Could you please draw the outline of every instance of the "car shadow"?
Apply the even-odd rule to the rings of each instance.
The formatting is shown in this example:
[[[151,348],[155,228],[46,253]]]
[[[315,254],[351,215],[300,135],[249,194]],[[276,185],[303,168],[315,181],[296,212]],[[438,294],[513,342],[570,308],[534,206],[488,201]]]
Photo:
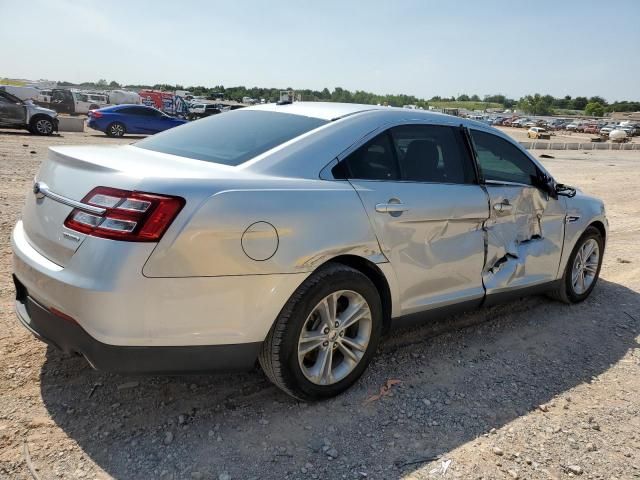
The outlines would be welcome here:
[[[0,130],[0,135],[5,136],[27,136],[39,138],[43,138],[44,136],[33,134],[26,130]],[[63,137],[62,133],[54,133],[48,136],[52,137]]]
[[[323,402],[306,404],[291,399],[270,384],[259,370],[244,374],[155,377],[118,376],[92,371],[83,359],[66,357],[50,347],[41,371],[41,395],[52,419],[106,472],[116,478],[186,478],[195,470],[208,478],[226,470],[234,478],[295,478],[308,461],[319,478],[354,477],[354,468],[380,473],[375,478],[398,478],[420,467],[421,458],[448,452],[547,403],[559,395],[602,374],[632,349],[638,347],[640,295],[627,287],[601,279],[591,297],[581,304],[569,306],[538,296],[433,322],[424,326],[394,333],[386,339],[363,379],[342,396]],[[369,402],[389,378],[403,382],[392,388],[392,395]],[[331,462],[321,448],[328,440],[341,457]]]
[[[106,134],[92,134],[89,136],[93,137],[110,139],[133,139],[131,140],[140,139],[144,139],[148,137],[148,135],[132,135],[126,134],[125,136],[117,138],[107,136]]]

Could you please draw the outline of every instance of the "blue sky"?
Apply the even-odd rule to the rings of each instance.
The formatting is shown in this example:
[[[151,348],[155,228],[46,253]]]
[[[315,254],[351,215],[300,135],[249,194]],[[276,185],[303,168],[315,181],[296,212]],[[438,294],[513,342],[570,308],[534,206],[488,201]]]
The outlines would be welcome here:
[[[615,8],[600,0],[530,1],[485,0],[480,1],[432,0],[349,1],[319,0],[172,2],[162,7],[162,2],[41,0],[29,1],[0,0],[3,20],[0,30],[0,76],[76,81],[105,79],[128,83],[179,83],[185,85],[234,85],[306,88],[340,87],[384,93],[405,93],[419,96],[502,93],[514,97],[536,92],[556,95],[601,95],[610,101],[625,99],[640,100],[640,0],[615,0]]]

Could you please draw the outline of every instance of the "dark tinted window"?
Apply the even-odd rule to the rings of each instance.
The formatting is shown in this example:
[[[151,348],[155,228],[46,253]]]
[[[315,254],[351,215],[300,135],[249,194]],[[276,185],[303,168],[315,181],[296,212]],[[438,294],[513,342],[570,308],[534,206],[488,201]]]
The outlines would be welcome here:
[[[459,129],[446,126],[428,125],[405,125],[391,129],[391,134],[394,141],[402,180],[421,182],[456,183],[471,183],[474,179],[473,166],[463,143]]]
[[[394,148],[388,131],[372,139],[352,153],[345,159],[347,166],[348,174],[348,178],[371,180],[399,180],[399,171],[395,157]],[[345,173],[342,166],[343,162],[334,168],[334,177],[342,178],[338,176]]]
[[[151,108],[139,107],[131,107],[131,111],[127,113],[141,116],[154,117],[159,117],[164,115],[159,111],[155,109]]]
[[[137,107],[126,107],[115,110],[117,113],[126,114],[135,114],[136,108]]]
[[[536,165],[521,151],[511,143],[495,135],[474,130],[470,130],[476,150],[479,167],[485,180],[504,182],[511,182],[536,185],[539,174]]]
[[[236,166],[279,145],[327,123],[327,120],[276,112],[253,110],[241,110],[208,117],[150,137],[134,144],[138,147],[200,160]]]
[[[0,99],[5,101],[3,102],[6,103],[14,103],[12,104],[18,103],[22,103],[22,102],[19,98],[14,96],[6,91],[2,90],[0,94]]]

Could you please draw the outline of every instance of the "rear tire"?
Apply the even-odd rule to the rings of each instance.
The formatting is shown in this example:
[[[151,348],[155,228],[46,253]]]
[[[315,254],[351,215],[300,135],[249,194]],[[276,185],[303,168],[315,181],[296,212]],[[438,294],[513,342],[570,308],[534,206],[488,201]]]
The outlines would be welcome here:
[[[357,270],[340,264],[328,264],[314,273],[298,288],[285,305],[265,339],[259,358],[260,365],[269,379],[286,393],[301,400],[317,400],[332,397],[343,392],[358,380],[370,362],[378,346],[382,331],[382,307],[379,293],[370,279]]]
[[[569,258],[562,278],[556,287],[547,293],[551,298],[569,304],[582,302],[591,294],[598,280],[604,252],[604,243],[601,232],[593,226],[589,226],[582,235],[576,244]]]
[[[122,123],[118,122],[112,122],[107,128],[105,132],[107,136],[117,138],[123,137],[126,132],[126,128]]]

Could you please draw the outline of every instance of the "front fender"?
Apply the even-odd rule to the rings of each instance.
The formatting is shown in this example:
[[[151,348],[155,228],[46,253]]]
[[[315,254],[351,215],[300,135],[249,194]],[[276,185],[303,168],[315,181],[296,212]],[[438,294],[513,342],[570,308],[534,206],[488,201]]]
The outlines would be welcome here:
[[[558,278],[562,277],[569,258],[577,242],[587,227],[595,222],[601,223],[605,230],[605,247],[608,234],[608,222],[605,211],[604,203],[598,199],[578,192],[574,198],[567,198],[567,208],[564,244],[559,269]]]

